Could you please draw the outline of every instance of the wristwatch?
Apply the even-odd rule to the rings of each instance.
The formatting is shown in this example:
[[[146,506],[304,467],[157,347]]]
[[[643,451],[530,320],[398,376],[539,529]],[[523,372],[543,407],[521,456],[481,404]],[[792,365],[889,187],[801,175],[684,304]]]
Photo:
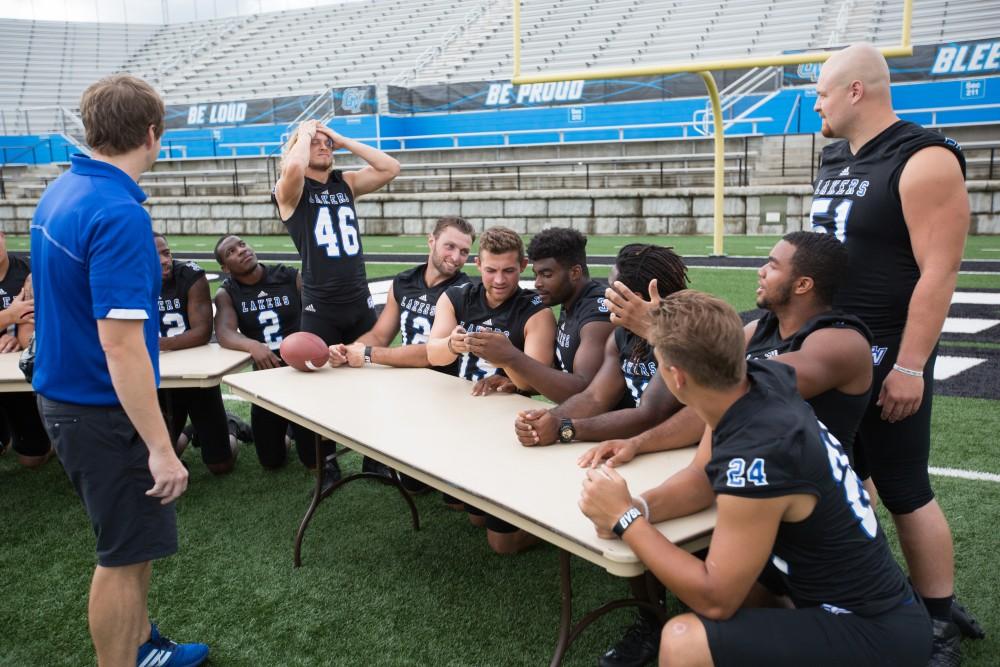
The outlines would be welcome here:
[[[570,418],[562,418],[560,423],[559,434],[559,441],[562,443],[570,443],[576,438],[576,431]]]

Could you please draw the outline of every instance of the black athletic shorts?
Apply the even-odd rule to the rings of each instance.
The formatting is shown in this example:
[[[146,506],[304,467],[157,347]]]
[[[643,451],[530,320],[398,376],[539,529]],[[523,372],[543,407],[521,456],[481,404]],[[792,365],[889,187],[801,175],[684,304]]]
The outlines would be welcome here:
[[[175,553],[178,549],[175,504],[161,505],[161,499],[145,495],[154,484],[148,465],[148,451],[122,407],[85,406],[58,402],[38,396],[38,408],[57,454],[85,507],[95,533],[98,565],[109,567],[129,565],[158,559]]]
[[[38,457],[44,456],[51,449],[49,437],[41,421],[35,396],[32,392],[0,393],[0,411],[6,419],[14,451],[23,456]]]
[[[924,506],[934,498],[928,471],[934,369],[937,353],[936,347],[923,370],[924,390],[921,406],[914,415],[895,423],[890,423],[881,418],[882,407],[876,405],[883,382],[892,369],[898,354],[900,337],[876,339],[872,349],[875,362],[871,400],[859,426],[854,448],[854,468],[861,479],[872,478],[881,500],[890,512],[897,515],[910,513]]]
[[[465,502],[465,509],[467,513],[473,516],[478,516],[485,517],[485,527],[489,530],[497,533],[508,534],[518,531],[518,527],[483,511]],[[451,497],[446,495],[446,499]]]
[[[318,335],[329,345],[341,343],[349,344],[370,330],[378,319],[372,297],[366,293],[357,302],[319,306],[304,299],[304,306],[301,317],[300,330]]]
[[[251,421],[254,443],[259,461],[266,468],[276,468],[284,465],[286,458],[285,438],[290,426],[300,461],[308,468],[315,468],[315,433],[257,405],[251,405]],[[330,451],[323,453],[330,454],[336,450],[326,441],[324,446],[329,446]]]
[[[176,439],[182,431],[189,417],[195,430],[194,443],[200,450],[203,462],[207,465],[221,464],[229,461],[233,456],[230,441],[228,423],[220,387],[216,386],[205,388],[183,388],[160,390],[161,401],[165,409],[169,402],[172,421],[171,434]]]
[[[847,612],[835,613],[822,607],[795,609],[755,608],[742,609],[726,621],[717,621],[701,618],[715,667],[744,667],[754,665],[766,665],[770,667],[844,667],[882,667],[890,665],[900,667],[924,667],[930,658],[932,637],[929,617],[923,605],[913,597],[905,603],[881,615],[866,617]]]

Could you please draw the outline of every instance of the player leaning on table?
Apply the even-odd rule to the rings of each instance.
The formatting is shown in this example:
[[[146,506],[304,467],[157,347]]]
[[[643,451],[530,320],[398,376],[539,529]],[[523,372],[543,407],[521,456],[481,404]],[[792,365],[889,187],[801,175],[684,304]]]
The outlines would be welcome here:
[[[553,364],[556,328],[555,317],[537,293],[519,287],[519,277],[528,262],[520,235],[508,228],[496,226],[485,230],[480,239],[476,265],[482,275],[482,283],[468,283],[448,288],[439,298],[429,340],[426,347],[427,359],[433,366],[448,367],[458,362],[456,375],[474,383],[498,373],[498,368],[475,355],[469,343],[470,339],[483,332],[497,332],[509,337],[512,345],[543,365]],[[531,534],[495,517],[485,515],[475,507],[466,505],[472,524],[486,527],[488,543],[495,552],[505,554],[514,553],[530,547],[536,540]],[[520,389],[530,389],[523,379],[511,372],[510,376]]]
[[[161,268],[161,289],[158,301],[160,338],[158,347],[164,352],[191,348],[207,344],[212,336],[212,305],[208,282],[204,270],[194,262],[183,262],[173,258],[166,237],[158,233],[153,233]],[[164,402],[171,403],[172,433],[180,434],[189,416],[193,427],[191,438],[199,448],[206,467],[214,474],[226,474],[233,470],[237,458],[238,442],[235,436],[230,434],[220,386],[204,388],[188,388],[161,390]]]
[[[665,297],[654,316],[655,353],[669,391],[699,414],[708,427],[691,465],[636,499],[613,467],[588,469],[579,505],[603,537],[619,535],[662,583],[693,611],[668,621],[660,640],[660,665],[880,666],[888,665],[924,667],[931,653],[930,619],[892,556],[867,495],[842,448],[798,394],[793,370],[786,365],[744,360],[742,323],[735,310],[717,298],[689,290]],[[716,525],[705,561],[671,544],[652,524],[707,508],[717,503]]]
[[[34,304],[29,265],[25,259],[8,256],[5,233],[0,230],[0,333],[0,353],[15,352],[26,348],[34,329]],[[49,459],[52,453],[51,444],[40,419],[34,393],[28,392],[0,393],[0,452],[4,452],[6,444],[11,443],[20,464],[28,468],[37,468]]]
[[[266,265],[259,262],[253,249],[239,236],[227,235],[220,238],[215,247],[215,257],[227,275],[215,295],[215,328],[219,344],[226,348],[245,351],[252,356],[254,370],[275,368],[286,365],[280,356],[280,344],[285,337],[299,330],[301,307],[301,277],[297,269],[280,264]],[[314,434],[309,430],[259,406],[253,404],[250,411],[253,440],[260,463],[266,468],[279,468],[287,459],[286,434],[290,424],[299,458],[306,467],[315,468]],[[340,479],[341,473],[335,458],[326,461],[325,475],[332,480]]]

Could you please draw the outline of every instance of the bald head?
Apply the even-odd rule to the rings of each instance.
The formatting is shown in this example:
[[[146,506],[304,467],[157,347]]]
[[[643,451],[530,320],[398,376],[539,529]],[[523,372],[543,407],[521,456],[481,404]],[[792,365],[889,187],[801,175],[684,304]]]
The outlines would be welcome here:
[[[897,120],[892,108],[889,68],[882,53],[871,44],[856,44],[832,54],[822,67],[816,87],[816,101],[814,109],[822,119],[821,132],[825,137],[850,139],[853,149],[858,141],[865,141]]]
[[[822,66],[821,77],[827,84],[835,86],[849,86],[855,81],[861,81],[866,96],[889,96],[890,77],[888,64],[880,51],[869,43],[858,43],[833,54]]]

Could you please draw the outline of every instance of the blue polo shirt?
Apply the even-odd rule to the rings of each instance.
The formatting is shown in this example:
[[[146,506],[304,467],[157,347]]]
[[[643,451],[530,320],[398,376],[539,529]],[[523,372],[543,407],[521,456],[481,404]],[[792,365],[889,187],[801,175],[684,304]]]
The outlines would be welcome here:
[[[71,159],[71,168],[47,188],[40,200],[31,225],[31,240],[37,352],[33,381],[34,391],[52,400],[83,405],[113,406],[118,402],[98,336],[97,319],[144,319],[145,343],[159,384],[157,300],[160,291],[161,271],[152,235],[151,218],[141,204],[147,196],[127,174],[111,164],[75,154]]]

